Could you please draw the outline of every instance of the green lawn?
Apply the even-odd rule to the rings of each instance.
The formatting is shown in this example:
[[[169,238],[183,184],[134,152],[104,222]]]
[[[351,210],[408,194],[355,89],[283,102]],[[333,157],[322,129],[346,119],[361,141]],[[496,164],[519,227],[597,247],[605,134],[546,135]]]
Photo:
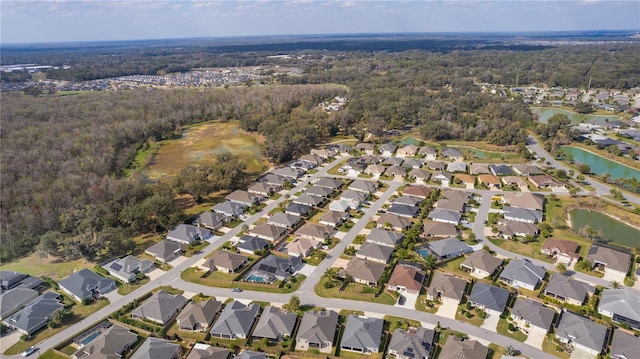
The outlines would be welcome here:
[[[421,311],[434,314],[435,313],[436,313],[439,307],[438,303],[432,301],[433,306],[431,307],[427,306],[427,296],[424,294],[420,294],[422,295],[419,295],[417,300],[415,309]]]
[[[209,242],[205,241],[201,241],[200,244],[196,245],[190,245],[188,246],[184,255],[186,257],[190,257],[194,255],[199,253],[210,244]]]
[[[477,311],[474,309],[467,310],[465,305],[461,304],[460,306],[459,304],[455,317],[455,319],[461,321],[466,322],[475,326],[480,326],[483,324],[484,320],[479,316]],[[461,314],[459,313],[463,310],[464,310],[471,313],[471,317],[467,318],[465,314]]]
[[[413,320],[405,318],[397,317],[395,316],[385,315],[383,319],[385,320],[385,328],[388,332],[392,333],[398,328],[406,330],[410,326],[416,327],[420,327],[421,325],[420,321]]]
[[[319,250],[315,250],[310,256],[304,259],[305,263],[313,266],[317,266],[327,255],[326,253]]]
[[[571,355],[563,350],[556,342],[555,339],[551,339],[554,335],[547,335],[543,342],[542,346],[542,350],[547,353],[554,355],[562,359],[569,359]]]
[[[53,350],[49,350],[38,356],[38,359],[67,359],[67,358],[58,354],[53,352]]]
[[[35,277],[46,276],[58,281],[65,278],[76,270],[87,268],[92,269],[96,263],[88,262],[82,259],[71,261],[63,261],[54,257],[42,258],[35,252],[19,260],[1,264],[0,270],[10,270],[29,274]]]
[[[119,285],[117,293],[121,295],[126,295],[134,291],[140,287],[148,283],[150,280],[147,276],[145,279],[139,280],[134,283],[131,284],[127,283],[123,283]]]
[[[343,165],[347,163],[348,159],[344,159],[335,165],[330,169],[326,172],[331,175],[341,176],[344,175],[338,172],[338,171]]]
[[[501,318],[498,323],[497,328],[497,332],[502,335],[507,336],[519,341],[523,342],[527,339],[527,335],[522,332],[523,331],[517,330],[513,332],[513,333],[508,330],[509,323],[507,319],[505,319]]]
[[[329,297],[371,302],[382,304],[393,305],[396,303],[396,299],[390,294],[385,292],[377,297],[372,298],[369,296],[363,297],[365,296],[358,295],[358,293],[366,294],[371,293],[375,293],[378,289],[355,283],[350,283],[344,292],[339,292],[339,285],[332,288],[325,288],[323,284],[327,281],[326,277],[322,277],[318,284],[315,287],[315,293],[322,297]]]
[[[299,274],[295,276],[295,282],[289,282],[280,288],[274,287],[266,287],[254,286],[240,282],[216,283],[215,287],[226,288],[233,288],[237,287],[246,290],[276,293],[291,293],[297,290],[306,278],[303,274]],[[184,280],[203,285],[210,286],[215,286],[211,283],[201,279],[202,272],[195,269],[192,266],[181,273],[181,278]],[[211,276],[223,276],[227,278],[218,278],[220,279],[231,280],[236,277],[218,272],[213,272],[209,274],[209,278],[215,278]]]

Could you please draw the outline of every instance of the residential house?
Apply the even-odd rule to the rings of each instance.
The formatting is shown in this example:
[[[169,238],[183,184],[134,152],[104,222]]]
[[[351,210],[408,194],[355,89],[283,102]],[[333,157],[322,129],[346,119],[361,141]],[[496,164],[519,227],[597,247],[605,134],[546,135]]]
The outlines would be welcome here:
[[[424,164],[424,163],[421,159],[417,158],[408,158],[403,161],[402,166],[406,168],[411,168],[409,169],[417,170],[421,168]]]
[[[465,254],[473,251],[473,249],[466,244],[467,243],[455,237],[452,237],[444,239],[428,242],[427,247],[432,254],[436,256],[440,260],[444,260],[461,256]]]
[[[419,207],[410,206],[399,204],[393,204],[387,208],[386,212],[392,214],[403,217],[408,218],[413,218],[418,215],[420,211]]]
[[[488,166],[491,173],[496,176],[508,176],[513,175],[513,171],[512,171],[511,167],[510,167],[506,165],[501,165],[491,164]]]
[[[264,197],[249,192],[244,190],[235,190],[235,191],[226,196],[225,199],[227,201],[238,204],[245,207],[250,207],[256,205],[260,203]]]
[[[355,208],[351,208],[353,204],[349,201],[343,200],[333,200],[329,205],[329,210],[335,212],[339,212],[346,213]]]
[[[61,296],[54,292],[48,292],[33,300],[25,307],[6,318],[1,321],[10,328],[29,336],[46,326],[56,311],[62,310],[64,307]]]
[[[164,326],[185,306],[188,301],[185,297],[180,294],[172,294],[160,289],[159,291],[153,294],[152,296],[131,312],[131,317],[138,319],[144,319],[152,321]]]
[[[384,229],[392,229],[396,231],[400,232],[406,229],[408,229],[412,226],[412,222],[408,218],[388,213],[385,213],[380,215],[377,221],[377,227]]]
[[[622,278],[626,276],[628,272],[632,257],[630,254],[612,248],[596,245],[592,245],[590,248],[586,259],[592,263],[594,269]]]
[[[182,354],[182,347],[178,344],[173,343],[166,340],[153,337],[148,337],[131,356],[130,359],[180,359]]]
[[[393,156],[393,155],[397,148],[397,146],[391,143],[386,143],[379,146],[378,150],[382,156],[387,157]]]
[[[556,261],[569,265],[574,260],[578,260],[579,256],[578,248],[578,244],[576,242],[554,238],[548,238],[545,242],[541,249],[541,253],[548,256],[552,256]]]
[[[321,157],[314,154],[305,154],[299,158],[300,161],[309,163],[309,164],[313,165],[314,168],[320,166],[324,161]]]
[[[302,222],[302,218],[298,216],[284,213],[282,212],[278,212],[267,218],[266,222],[267,224],[283,228],[290,230],[295,228]]]
[[[269,197],[280,191],[282,188],[279,186],[272,185],[262,182],[257,182],[252,185],[248,187],[247,192],[252,195],[259,197]]]
[[[516,237],[526,238],[527,237],[535,238],[538,234],[539,231],[538,227],[534,224],[523,222],[508,220],[500,220],[497,227],[499,236],[506,239],[513,239]]]
[[[349,185],[348,189],[368,194],[372,194],[377,191],[378,186],[379,185],[375,182],[360,180],[355,180]]]
[[[474,252],[465,259],[460,265],[461,270],[469,272],[475,277],[480,278],[492,277],[502,264],[503,260],[502,259],[492,255],[489,252],[482,250]]]
[[[609,355],[613,359],[632,359],[637,357],[640,352],[640,338],[634,335],[627,333],[620,329],[615,329],[614,331],[613,338]]]
[[[250,260],[246,256],[225,250],[217,250],[212,253],[211,257],[207,258],[199,267],[204,270],[209,271],[218,271],[229,274],[238,272],[248,264]]]
[[[626,323],[631,329],[640,330],[640,292],[639,292],[627,287],[619,289],[603,289],[598,306],[598,313],[607,317],[611,317],[614,322],[619,323]]]
[[[314,249],[318,249],[322,244],[322,242],[310,238],[300,237],[288,243],[285,247],[289,256],[300,257],[306,257],[310,255]]]
[[[447,164],[447,166],[446,171],[450,173],[463,173],[467,171],[467,166],[465,163],[461,162],[451,162]]]
[[[494,286],[481,282],[476,282],[470,294],[469,299],[471,305],[485,311],[490,315],[500,316],[504,312],[510,296],[510,292],[506,289]]]
[[[220,301],[210,299],[205,301],[194,303],[196,302],[189,302],[177,317],[176,321],[180,330],[193,331],[200,331],[204,332],[213,322],[222,305]]]
[[[303,170],[289,167],[284,167],[273,170],[272,173],[273,173],[280,176],[290,180],[296,181],[299,177],[301,177],[304,172]]]
[[[286,183],[291,184],[296,181],[295,180],[290,178],[281,176],[277,174],[272,173],[268,173],[260,179],[260,182],[262,182],[268,185],[273,186],[277,188],[282,188],[285,184]]]
[[[524,208],[532,210],[542,211],[544,207],[544,196],[527,192],[522,193],[505,193],[502,200],[503,204],[509,204],[511,207]]]
[[[315,185],[310,187],[309,187],[304,190],[305,193],[310,195],[317,196],[327,199],[331,197],[333,195],[334,191],[334,190],[329,188]]]
[[[337,227],[343,224],[349,217],[348,212],[330,210],[324,215],[320,218],[319,223],[320,224],[328,225],[333,227]]]
[[[241,217],[244,213],[243,206],[237,203],[232,202],[228,201],[225,201],[212,206],[211,210],[215,213],[221,214],[227,217],[232,218],[237,218]]]
[[[463,173],[459,173],[454,175],[454,177],[456,181],[456,183],[460,183],[466,186],[466,188],[474,188],[475,183],[477,178],[473,175]]]
[[[335,191],[339,190],[344,184],[341,180],[333,178],[326,177],[322,177],[315,181],[314,185],[331,189]]]
[[[434,204],[435,208],[448,210],[460,213],[462,213],[465,211],[466,203],[462,201],[454,199],[443,198],[439,200]]]
[[[433,275],[433,277],[427,291],[427,300],[439,300],[443,302],[448,302],[452,301],[456,303],[460,302],[464,296],[468,282],[465,280],[452,275],[437,271]]]
[[[398,263],[395,267],[391,275],[387,285],[389,290],[416,295],[420,293],[425,279],[426,273],[423,269],[422,266],[416,263]]]
[[[464,157],[461,151],[457,148],[450,147],[446,147],[442,149],[441,150],[441,157],[449,160],[462,162],[464,159]]]
[[[248,336],[253,326],[255,320],[260,310],[260,306],[257,303],[246,305],[234,300],[234,301],[226,305],[214,324],[210,331],[211,337],[215,338],[230,339],[246,339]]]
[[[168,233],[165,239],[169,240],[187,245],[191,244],[197,241],[206,241],[212,237],[212,233],[207,229],[188,224],[180,224],[177,226],[172,228]]]
[[[0,287],[1,291],[4,291],[12,289],[20,285],[24,279],[26,279],[30,275],[22,273],[13,271],[5,270],[0,270]]]
[[[0,319],[4,319],[21,309],[38,297],[38,291],[26,287],[18,286],[0,294]]]
[[[353,190],[347,189],[341,193],[339,199],[348,202],[352,209],[356,209],[367,202],[368,196],[364,193]]]
[[[216,230],[222,227],[227,221],[229,217],[222,214],[209,211],[207,211],[200,214],[193,223],[194,226],[204,227],[212,230]]]
[[[563,274],[553,273],[550,278],[544,289],[544,294],[555,299],[574,305],[580,306],[586,303],[590,295],[593,295],[595,291],[594,287],[586,283],[574,279]]]
[[[392,254],[394,251],[394,247],[390,247],[372,243],[365,241],[356,252],[356,258],[386,264],[390,261]]]
[[[446,341],[440,352],[438,359],[486,359],[489,352],[489,348],[481,344],[475,340],[463,340],[453,336],[449,336]]]
[[[421,169],[414,169],[409,172],[408,177],[418,183],[425,183],[430,180],[431,174],[429,171]]]
[[[158,243],[146,249],[145,253],[153,257],[157,260],[163,263],[167,263],[182,255],[185,250],[184,244],[179,243],[167,240],[163,240]]]
[[[391,203],[402,205],[414,207],[419,207],[423,200],[420,198],[412,196],[402,196],[397,198]]]
[[[435,148],[428,146],[424,146],[419,148],[418,155],[423,157],[428,160],[435,160],[437,155],[437,151]]]
[[[338,173],[346,174],[348,176],[355,177],[360,175],[365,170],[366,166],[363,162],[357,162],[349,161],[341,167],[338,171]]]
[[[265,239],[272,242],[275,242],[283,238],[288,232],[287,228],[275,226],[267,223],[262,223],[264,224],[260,224],[249,230],[249,234],[257,237]]]
[[[250,254],[254,254],[261,251],[268,249],[269,245],[268,241],[262,238],[251,236],[244,236],[240,238],[239,243],[236,247],[239,252]]]
[[[571,345],[575,348],[593,355],[598,355],[602,353],[608,337],[608,330],[607,326],[596,323],[588,318],[582,317],[569,311],[563,310],[555,331],[556,337],[560,342]]]
[[[231,355],[231,350],[224,348],[214,347],[210,345],[201,343],[195,343],[186,359],[228,359]]]
[[[441,186],[448,187],[451,182],[453,178],[452,174],[448,172],[438,171],[434,171],[431,177],[431,182],[437,183],[441,185]]]
[[[105,278],[85,268],[73,273],[63,280],[59,282],[60,289],[71,296],[79,302],[81,302],[86,299],[91,300],[98,298],[104,294],[111,292],[112,290],[116,289],[116,284],[114,280],[109,278]]]
[[[502,183],[506,186],[514,186],[518,188],[519,190],[524,191],[528,190],[528,185],[526,181],[519,177],[515,176],[505,176],[501,178]]]
[[[126,283],[131,283],[135,281],[138,273],[146,273],[154,269],[154,262],[148,259],[142,260],[130,255],[123,258],[116,258],[104,265],[103,268],[108,271],[109,274],[119,280]]]
[[[521,176],[528,176],[542,174],[542,170],[538,167],[534,165],[526,164],[515,164],[517,165],[513,165],[513,171],[517,174]]]
[[[304,264],[300,257],[293,257],[289,256],[285,258],[271,254],[257,262],[251,269],[274,276],[277,280],[283,280],[288,277],[292,276],[301,269]]]
[[[265,307],[261,316],[257,323],[255,328],[252,334],[252,338],[265,338],[273,342],[281,341],[291,337],[297,320],[297,314],[295,313],[284,311],[281,309],[270,305]]]
[[[73,359],[83,359],[87,358],[103,359],[120,358],[132,348],[133,348],[138,339],[137,335],[128,329],[116,324],[113,324],[88,343],[81,346],[72,356]]]
[[[296,337],[296,344],[295,349],[305,351],[311,349],[316,349],[322,353],[328,353],[332,352],[332,347],[336,334],[338,324],[339,314],[331,310],[324,310],[322,311],[314,311],[305,313],[301,321]]]
[[[410,144],[403,146],[397,150],[397,156],[403,157],[407,157],[414,156],[418,153],[419,149],[417,146]]]
[[[508,220],[521,222],[534,224],[543,221],[543,214],[541,211],[524,208],[513,207],[504,205],[503,208],[503,214],[505,219]]]
[[[528,177],[529,181],[537,188],[565,188],[565,183],[561,182],[546,174],[540,175],[533,175]]]
[[[295,203],[306,205],[312,207],[320,207],[325,203],[326,199],[321,197],[311,195],[307,194],[303,194],[299,196],[292,199],[292,202]]]
[[[391,177],[395,180],[402,180],[403,178],[406,174],[406,169],[402,167],[396,166],[389,166],[384,173],[385,176]]]
[[[430,212],[427,217],[429,220],[456,225],[460,222],[461,218],[461,214],[457,212],[449,210],[436,208]]]
[[[395,356],[398,359],[430,359],[435,347],[434,345],[435,331],[430,329],[426,329],[421,327],[410,327],[406,330],[398,328],[394,331],[388,346],[388,353]]]
[[[284,213],[291,215],[302,217],[307,217],[312,210],[312,207],[310,206],[297,203],[289,202],[285,208],[285,212]]]
[[[328,225],[311,223],[306,223],[298,229],[295,233],[296,235],[304,238],[316,240],[320,243],[324,242],[330,238],[334,230],[334,228]]]
[[[441,171],[444,171],[446,168],[447,163],[440,161],[428,161],[427,160],[426,165],[429,170]]]
[[[358,143],[357,145],[356,143],[355,149],[369,155],[373,155],[374,149],[375,148],[373,144],[369,143]]]
[[[390,166],[401,166],[404,162],[403,158],[397,157],[386,157],[382,162],[382,164]]]
[[[357,283],[375,287],[382,276],[385,268],[385,264],[364,260],[357,258],[352,258],[344,269],[338,273],[343,277],[350,276]]]
[[[396,233],[392,231],[387,230],[378,228],[373,228],[366,238],[366,241],[372,243],[384,246],[393,247],[401,243],[404,237],[403,233]]]
[[[365,168],[364,173],[371,176],[381,176],[387,169],[388,168],[382,165],[378,165],[374,164],[375,165],[370,165]]]
[[[487,165],[483,164],[477,164],[473,163],[475,164],[470,164],[469,169],[469,173],[473,175],[485,174],[489,174],[491,173]]]
[[[430,237],[439,238],[444,238],[457,236],[458,232],[456,227],[454,224],[435,221],[425,220],[423,223],[423,231],[421,235],[424,238],[432,238]]]
[[[490,189],[497,189],[501,188],[502,183],[499,177],[495,175],[487,174],[480,174],[482,175],[478,175],[478,182],[486,186]]]
[[[378,353],[381,344],[381,340],[384,323],[384,319],[349,314],[347,320],[340,345],[342,350],[351,351],[365,354]]]
[[[526,259],[521,259],[517,260],[511,260],[505,267],[501,273],[499,279],[506,284],[518,288],[523,288],[534,291],[544,278],[546,275],[546,270],[544,267],[533,264],[532,262]]]
[[[530,334],[531,329],[535,328],[538,333],[545,335],[551,328],[557,311],[545,306],[541,303],[527,298],[518,297],[511,311],[510,316],[515,322],[517,327],[526,334]]]

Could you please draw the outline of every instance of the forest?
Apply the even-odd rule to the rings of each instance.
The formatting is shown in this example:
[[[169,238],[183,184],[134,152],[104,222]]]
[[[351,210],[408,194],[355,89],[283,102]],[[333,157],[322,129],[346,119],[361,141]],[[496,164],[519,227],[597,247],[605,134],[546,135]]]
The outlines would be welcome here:
[[[237,120],[243,129],[260,133],[266,138],[261,151],[272,164],[284,163],[337,134],[352,135],[361,140],[369,133],[378,141],[384,141],[387,130],[412,128],[425,138],[436,140],[480,140],[522,151],[527,129],[535,127],[533,115],[519,99],[484,93],[473,83],[486,82],[513,84],[518,76],[521,85],[545,83],[552,85],[585,86],[590,77],[602,87],[627,87],[640,85],[640,53],[635,45],[616,45],[572,46],[523,51],[507,50],[453,50],[436,52],[419,50],[388,52],[345,51],[314,53],[305,60],[296,64],[305,70],[301,76],[279,76],[280,85],[204,89],[134,90],[111,92],[85,92],[70,96],[45,95],[33,96],[17,93],[4,93],[0,100],[2,110],[1,159],[2,183],[0,209],[3,244],[0,253],[0,260],[7,261],[37,250],[42,254],[93,260],[129,253],[133,247],[132,237],[142,233],[160,233],[185,219],[182,209],[176,205],[175,196],[186,193],[198,199],[213,191],[235,189],[248,181],[243,164],[231,154],[222,154],[212,166],[186,168],[170,183],[147,183],[141,178],[123,175],[137,152],[149,142],[179,136],[183,126],[214,120],[223,121]],[[250,52],[212,56],[194,51],[188,56],[155,50],[155,56],[127,53],[97,61],[98,48],[84,54],[75,52],[73,70],[65,74],[52,72],[45,76],[80,79],[112,76],[119,71],[142,73],[159,71],[152,63],[168,66],[222,65],[246,59],[247,63],[264,61],[265,53]],[[344,110],[327,114],[316,104],[339,95],[350,99]],[[42,54],[54,58],[62,49]]]

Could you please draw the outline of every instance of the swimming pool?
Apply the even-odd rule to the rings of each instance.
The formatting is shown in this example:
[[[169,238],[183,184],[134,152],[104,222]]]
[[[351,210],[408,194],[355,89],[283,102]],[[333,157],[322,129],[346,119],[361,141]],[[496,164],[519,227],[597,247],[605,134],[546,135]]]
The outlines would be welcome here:
[[[429,251],[425,248],[420,248],[415,251],[419,254],[419,255],[426,259],[427,258],[428,258],[430,254]]]
[[[258,282],[265,282],[265,279],[263,277],[255,275],[251,275],[246,278],[247,281]]]
[[[80,342],[82,345],[86,345],[92,341],[101,334],[101,331],[98,331],[91,334],[85,338]]]

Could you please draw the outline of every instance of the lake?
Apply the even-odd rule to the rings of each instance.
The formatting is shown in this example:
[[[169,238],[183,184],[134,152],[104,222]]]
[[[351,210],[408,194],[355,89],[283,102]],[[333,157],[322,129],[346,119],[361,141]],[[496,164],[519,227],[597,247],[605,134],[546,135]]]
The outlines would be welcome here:
[[[594,124],[601,125],[605,124],[607,119],[610,121],[616,121],[621,119],[621,117],[616,115],[591,115],[581,114],[557,108],[541,107],[530,107],[533,114],[538,116],[540,123],[547,123],[548,119],[557,113],[566,115],[570,119],[571,123],[575,125],[581,123],[586,122]]]
[[[601,212],[587,209],[578,209],[570,211],[571,224],[573,231],[587,237],[585,230],[588,226],[599,232],[600,237],[605,240],[628,247],[635,248],[640,246],[640,230],[623,223]]]
[[[565,153],[570,154],[574,161],[578,163],[587,164],[591,167],[591,172],[597,175],[601,175],[608,172],[612,178],[628,178],[633,177],[640,178],[640,170],[635,169],[613,161],[585,150],[581,148],[569,146],[562,146],[561,148]]]

